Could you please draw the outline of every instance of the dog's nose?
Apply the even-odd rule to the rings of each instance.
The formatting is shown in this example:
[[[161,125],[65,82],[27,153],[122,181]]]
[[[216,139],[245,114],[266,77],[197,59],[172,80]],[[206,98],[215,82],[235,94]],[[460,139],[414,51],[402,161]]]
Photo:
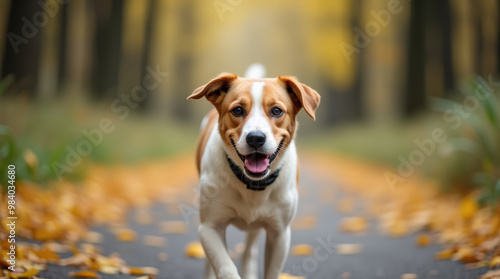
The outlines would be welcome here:
[[[251,131],[253,132],[249,132],[246,138],[246,141],[248,145],[253,147],[256,148],[263,146],[266,140],[266,136],[263,132],[259,131]]]

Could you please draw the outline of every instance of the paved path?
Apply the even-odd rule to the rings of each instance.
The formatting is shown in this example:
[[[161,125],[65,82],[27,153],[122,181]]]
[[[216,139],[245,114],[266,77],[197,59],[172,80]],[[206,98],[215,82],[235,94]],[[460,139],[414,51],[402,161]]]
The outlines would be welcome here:
[[[308,278],[316,278],[341,279],[343,273],[348,272],[352,279],[384,278],[391,279],[400,279],[402,274],[409,273],[417,274],[419,278],[453,279],[468,278],[476,278],[488,270],[484,268],[465,271],[462,264],[450,261],[434,261],[434,253],[440,249],[437,244],[426,248],[416,248],[414,235],[396,239],[378,235],[376,225],[373,221],[369,233],[363,236],[357,236],[339,233],[336,227],[339,220],[347,215],[340,214],[334,208],[335,201],[342,197],[342,192],[337,189],[332,203],[326,204],[319,202],[318,196],[322,189],[336,187],[334,181],[321,181],[313,176],[309,165],[305,161],[300,184],[301,196],[298,216],[309,215],[317,215],[317,225],[311,229],[292,231],[292,245],[303,243],[319,248],[319,257],[307,257],[289,256],[284,271],[290,273],[302,273]],[[157,223],[161,221],[176,221],[183,220],[179,214],[168,214],[165,204],[158,204],[151,210],[155,219],[152,225],[143,226],[136,224],[133,211],[129,219],[130,228],[139,233],[138,241],[129,243],[117,242],[114,236],[103,226],[92,229],[104,234],[104,241],[101,245],[106,256],[116,251],[132,266],[152,266],[160,269],[160,274],[155,278],[177,278],[181,279],[201,278],[204,264],[204,260],[185,258],[184,250],[187,243],[198,240],[196,224],[189,224],[188,234],[172,235],[161,235]],[[335,244],[354,243],[362,244],[364,249],[361,254],[351,255],[338,255],[335,251],[325,247],[328,241]],[[50,265],[50,271],[41,272],[40,276],[44,278],[67,278],[68,271],[73,271],[77,269]],[[144,246],[141,235],[153,235],[166,237],[166,246],[162,248]],[[236,243],[243,241],[243,234],[231,227],[228,233],[228,246],[233,250]],[[262,232],[259,240],[260,274],[262,279],[264,236]],[[135,278],[127,275],[101,275],[101,278]],[[166,253],[169,257],[164,263],[157,258],[160,252]],[[362,208],[362,201],[357,203]]]

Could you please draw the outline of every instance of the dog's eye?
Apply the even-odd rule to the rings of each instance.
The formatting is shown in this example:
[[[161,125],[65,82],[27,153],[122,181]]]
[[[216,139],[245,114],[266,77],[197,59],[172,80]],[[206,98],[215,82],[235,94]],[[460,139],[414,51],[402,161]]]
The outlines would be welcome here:
[[[271,115],[274,117],[278,117],[282,116],[283,112],[283,110],[278,107],[273,107],[271,110]]]
[[[236,107],[230,112],[235,116],[238,117],[240,117],[244,115],[244,111],[242,107],[240,106]]]

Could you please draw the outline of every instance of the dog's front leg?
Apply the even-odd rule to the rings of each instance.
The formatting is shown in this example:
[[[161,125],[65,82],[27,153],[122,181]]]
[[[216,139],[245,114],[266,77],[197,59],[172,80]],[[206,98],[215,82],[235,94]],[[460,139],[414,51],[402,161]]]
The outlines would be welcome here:
[[[266,229],[266,238],[265,261],[265,279],[277,279],[281,272],[289,250],[291,230],[289,226],[282,230]]]
[[[234,263],[230,257],[227,251],[225,237],[225,232],[227,225],[221,225],[202,223],[198,229],[199,236],[206,255],[218,279],[241,279]]]

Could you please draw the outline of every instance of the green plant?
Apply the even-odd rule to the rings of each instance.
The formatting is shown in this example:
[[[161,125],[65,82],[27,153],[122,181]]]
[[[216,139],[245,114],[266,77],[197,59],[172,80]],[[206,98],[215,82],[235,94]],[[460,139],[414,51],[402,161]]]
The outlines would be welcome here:
[[[480,187],[482,191],[480,202],[489,204],[494,207],[500,199],[500,103],[498,97],[487,82],[482,77],[474,77],[467,81],[461,91],[464,97],[462,101],[458,103],[454,101],[439,99],[434,102],[434,107],[463,121],[461,136],[452,138],[448,140],[448,144],[453,151],[461,151],[473,156],[470,160],[477,160],[479,164],[468,164],[471,168],[466,170],[465,176],[470,184],[475,185]],[[464,176],[464,172],[456,175]]]

